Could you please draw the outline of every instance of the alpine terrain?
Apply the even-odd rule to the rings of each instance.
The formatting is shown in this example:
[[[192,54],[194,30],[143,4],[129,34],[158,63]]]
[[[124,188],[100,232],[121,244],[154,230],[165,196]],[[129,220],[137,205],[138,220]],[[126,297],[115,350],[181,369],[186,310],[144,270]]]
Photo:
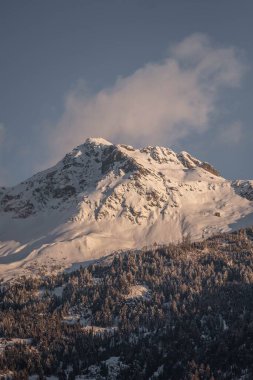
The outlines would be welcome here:
[[[212,166],[193,157],[186,152],[176,153],[167,148],[149,146],[142,149],[136,149],[127,145],[115,145],[101,138],[90,138],[69,153],[53,167],[37,174],[16,186],[8,188],[0,188],[0,276],[8,279],[18,275],[40,274],[49,271],[58,271],[66,268],[73,269],[81,264],[121,249],[125,250],[149,246],[155,243],[164,244],[180,241],[189,236],[195,241],[207,238],[216,233],[225,232],[249,225],[253,222],[253,181],[232,181],[224,179]]]

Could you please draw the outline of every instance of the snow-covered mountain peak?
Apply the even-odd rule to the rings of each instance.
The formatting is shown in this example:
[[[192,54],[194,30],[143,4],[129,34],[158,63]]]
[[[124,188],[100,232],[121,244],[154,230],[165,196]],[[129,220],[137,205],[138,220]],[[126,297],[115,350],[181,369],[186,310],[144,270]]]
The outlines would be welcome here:
[[[85,142],[86,145],[90,144],[95,145],[112,145],[112,143],[103,138],[99,137],[98,138],[92,137],[91,138],[87,138]]]
[[[71,157],[75,158],[81,156],[82,154],[86,154],[91,151],[96,152],[102,151],[103,149],[104,148],[113,145],[113,144],[106,140],[102,138],[87,138],[84,143],[74,148],[71,152],[66,154],[65,158]]]
[[[166,243],[172,241],[177,241],[189,233],[196,239],[224,230],[228,230],[230,225],[243,216],[253,212],[253,181],[227,181],[209,164],[197,159],[186,152],[176,153],[167,147],[151,146],[136,150],[130,145],[119,144],[115,145],[101,138],[90,138],[67,154],[63,159],[54,166],[33,176],[20,184],[11,188],[0,188],[0,272],[8,267],[8,262],[13,267],[25,266],[32,261],[58,259],[68,265],[121,248],[132,248],[156,242]]]
[[[150,213],[149,200],[151,193],[155,213],[157,213],[157,204],[159,204],[160,212],[164,213],[166,209],[179,204],[178,194],[180,189],[188,187],[199,189],[201,180],[208,184],[217,181],[221,183],[225,181],[212,166],[195,158],[186,152],[176,153],[167,147],[150,146],[140,149],[135,149],[131,146],[122,144],[115,145],[101,138],[90,138],[74,149],[53,167],[34,176],[11,189],[2,189],[0,193],[0,211],[7,213],[13,218],[27,218],[40,212],[47,212],[51,210],[65,210],[71,207],[75,207],[79,210],[87,209],[87,198],[89,206],[89,218],[96,219],[104,217],[128,216],[132,221],[141,223],[141,217],[146,219]],[[86,213],[76,211],[75,219],[85,218]],[[169,191],[168,183],[173,183],[174,188]],[[117,203],[118,193],[122,196],[121,202]],[[141,210],[137,212],[135,208],[139,209],[142,204]],[[140,215],[137,220],[133,215]],[[217,176],[216,180],[210,174]],[[117,212],[111,212],[116,207]],[[91,201],[95,196],[96,202]],[[127,192],[132,195],[126,197]],[[118,206],[113,205],[115,201]]]
[[[185,151],[181,151],[177,156],[178,158],[186,168],[193,168],[201,165],[201,161],[197,159],[191,155],[187,152]]]

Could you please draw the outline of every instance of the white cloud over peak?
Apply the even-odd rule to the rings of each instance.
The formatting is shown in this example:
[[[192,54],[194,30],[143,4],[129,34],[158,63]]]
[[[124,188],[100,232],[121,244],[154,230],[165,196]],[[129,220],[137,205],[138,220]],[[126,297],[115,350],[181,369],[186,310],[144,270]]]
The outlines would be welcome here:
[[[85,140],[88,136],[100,136],[110,140],[138,145],[149,144],[172,144],[193,132],[200,133],[208,128],[211,115],[217,111],[217,99],[221,89],[238,86],[244,71],[244,67],[235,49],[230,47],[216,47],[206,35],[195,34],[174,45],[169,51],[169,55],[160,63],[149,63],[128,76],[118,79],[114,85],[91,96],[80,95],[79,91],[73,91],[66,97],[65,111],[58,123],[49,133],[49,146],[52,153],[52,159],[58,159],[68,151]]]

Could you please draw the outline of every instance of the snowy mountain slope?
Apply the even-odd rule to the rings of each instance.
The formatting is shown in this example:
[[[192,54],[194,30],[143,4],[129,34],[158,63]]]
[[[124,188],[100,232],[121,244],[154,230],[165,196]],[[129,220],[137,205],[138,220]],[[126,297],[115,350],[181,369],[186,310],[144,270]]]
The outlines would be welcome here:
[[[227,181],[210,165],[195,158],[186,152],[177,154],[168,148],[158,147],[147,147],[139,150],[126,145],[115,145],[101,139],[87,139],[85,143],[77,147],[55,166],[34,176],[13,188],[0,188],[0,275],[6,278],[19,274],[27,274],[49,268],[56,270],[99,257],[118,249],[128,249],[151,244],[155,242],[164,243],[180,240],[189,233],[193,239],[200,239],[218,231],[225,231],[253,213],[253,181]]]

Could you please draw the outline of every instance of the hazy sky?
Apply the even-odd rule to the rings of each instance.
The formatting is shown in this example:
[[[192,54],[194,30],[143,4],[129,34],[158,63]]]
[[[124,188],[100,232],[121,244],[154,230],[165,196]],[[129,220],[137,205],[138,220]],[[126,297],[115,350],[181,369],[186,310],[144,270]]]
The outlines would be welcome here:
[[[253,0],[130,0],[126,1],[120,0],[0,0],[0,185],[12,185],[53,164],[74,147],[82,143],[89,136],[101,136],[113,142],[129,143],[137,147],[148,145],[159,145],[168,146],[177,151],[185,150],[202,160],[209,161],[227,178],[253,178],[252,161],[253,157],[253,19]]]

